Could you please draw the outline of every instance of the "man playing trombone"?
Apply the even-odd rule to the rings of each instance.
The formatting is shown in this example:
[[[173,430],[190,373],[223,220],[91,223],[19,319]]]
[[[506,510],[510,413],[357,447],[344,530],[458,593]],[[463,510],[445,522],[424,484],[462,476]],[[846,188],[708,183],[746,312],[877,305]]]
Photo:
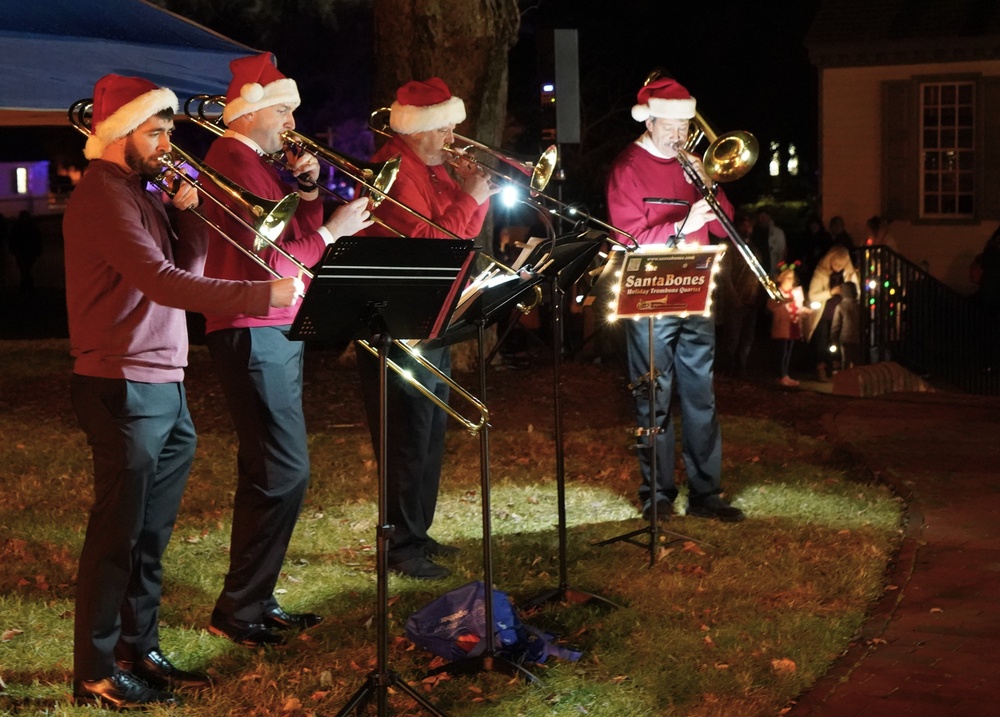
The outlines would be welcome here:
[[[303,286],[296,278],[254,282],[208,279],[190,271],[201,263],[198,249],[177,241],[160,200],[145,190],[147,182],[162,175],[178,102],[173,92],[141,78],[106,75],[95,84],[86,157],[93,160],[75,190],[64,214],[66,292],[71,350],[75,360],[71,385],[72,405],[93,452],[94,496],[78,570],[74,634],[74,700],[123,708],[173,702],[171,688],[208,686],[208,676],[178,669],[159,651],[158,614],[162,588],[162,556],[169,540],[195,452],[196,437],[182,384],[188,349],[185,310],[205,311],[210,308],[255,314],[293,305]],[[173,196],[176,207],[189,210],[199,202],[193,186],[185,184]]]
[[[642,437],[645,446],[638,452],[643,481],[639,491],[644,517],[649,520],[654,499],[659,521],[668,519],[678,492],[674,481],[675,441],[670,407],[672,382],[676,374],[683,425],[682,446],[689,487],[687,514],[733,522],[743,520],[744,513],[721,499],[721,434],[717,417],[713,379],[715,337],[713,317],[695,316],[667,316],[652,320],[657,385],[654,423],[661,429],[655,438],[657,476],[650,476],[649,436]],[[617,156],[606,185],[610,222],[630,233],[639,244],[710,243],[710,232],[724,237],[724,232],[707,200],[687,177],[677,157],[683,150],[697,102],[678,82],[664,76],[646,84],[638,91],[638,102],[632,109],[632,118],[645,123],[646,132]],[[641,320],[625,324],[630,382],[637,384],[650,380],[649,321]],[[637,390],[635,404],[639,427],[652,426],[647,392]],[[712,185],[698,157],[686,154],[710,192]],[[733,207],[720,190],[716,200],[730,218]]]
[[[453,129],[466,118],[464,101],[454,96],[441,78],[431,78],[424,82],[414,80],[400,87],[390,110],[389,124],[394,134],[375,154],[372,161],[383,161],[398,154],[403,155],[398,174],[389,195],[434,222],[436,226],[390,202],[382,202],[375,211],[382,221],[408,237],[446,238],[445,230],[464,239],[478,236],[489,208],[489,198],[498,191],[480,169],[462,161],[455,169],[459,182],[452,178],[446,165],[449,155],[444,149],[454,141]],[[435,514],[443,456],[447,414],[395,373],[388,374],[387,461],[388,523],[395,527],[388,541],[387,558],[390,570],[411,577],[428,580],[445,578],[450,571],[432,558],[457,550],[434,540],[428,533]],[[356,350],[368,420],[376,456],[379,452],[379,373],[377,359],[363,349]],[[414,377],[447,404],[449,392],[447,384],[416,364],[395,347],[390,352],[390,358],[410,371]],[[423,356],[447,376],[451,367],[450,348],[444,347],[422,352]],[[379,230],[372,228],[365,233],[377,236]]]
[[[210,631],[248,647],[283,644],[282,630],[311,628],[323,619],[315,613],[287,613],[276,601],[274,590],[310,477],[306,429],[302,406],[303,343],[286,339],[297,308],[259,312],[206,311],[206,341],[219,376],[238,434],[238,480],[235,494],[229,570],[211,616]],[[269,52],[234,60],[223,116],[227,129],[210,147],[204,163],[245,189],[268,200],[277,200],[297,190],[284,182],[267,156],[284,150],[283,132],[295,129],[294,112],[300,102],[296,83],[279,72]],[[317,190],[318,162],[313,155],[287,152],[288,168],[297,179],[300,201],[278,242],[282,253],[266,245],[257,253],[278,275],[294,275],[319,261],[326,246],[341,236],[351,235],[371,224],[365,198],[340,206],[324,223],[324,207]],[[265,270],[230,244],[218,242],[209,245],[204,275],[235,279],[250,279],[266,275]],[[216,204],[208,204],[204,212],[252,252],[256,234]]]

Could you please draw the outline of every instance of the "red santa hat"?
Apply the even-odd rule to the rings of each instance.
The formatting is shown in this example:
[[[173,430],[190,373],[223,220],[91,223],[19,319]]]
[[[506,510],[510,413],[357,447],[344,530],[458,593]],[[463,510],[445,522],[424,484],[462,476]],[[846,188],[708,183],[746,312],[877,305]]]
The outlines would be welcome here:
[[[269,51],[258,55],[234,59],[230,64],[233,78],[227,90],[223,120],[227,124],[247,113],[279,104],[288,104],[293,110],[300,105],[300,99],[295,82],[278,71],[275,58]]]
[[[108,74],[98,80],[95,85],[92,104],[91,133],[86,142],[84,153],[87,159],[98,159],[112,142],[127,135],[162,110],[170,109],[175,113],[178,109],[178,100],[171,90],[159,87],[150,81],[139,77],[125,77],[114,74]]]
[[[396,99],[390,107],[390,126],[396,133],[409,134],[436,129],[458,124],[466,118],[465,104],[461,99],[452,95],[444,81],[435,76],[425,81],[410,81],[397,90]]]
[[[637,95],[638,103],[632,107],[631,113],[633,118],[638,121],[643,122],[650,118],[683,119],[691,119],[695,117],[696,101],[682,85],[669,77],[662,77],[642,86]]]

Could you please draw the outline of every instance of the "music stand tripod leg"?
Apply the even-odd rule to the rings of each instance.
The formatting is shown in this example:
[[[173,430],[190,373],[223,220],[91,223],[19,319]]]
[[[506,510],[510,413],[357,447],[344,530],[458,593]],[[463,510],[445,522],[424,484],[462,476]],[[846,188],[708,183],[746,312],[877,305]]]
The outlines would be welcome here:
[[[564,449],[560,396],[561,392],[561,367],[563,345],[562,328],[563,292],[554,276],[549,279],[553,305],[553,387],[554,421],[558,523],[557,528],[559,547],[558,553],[559,565],[559,583],[557,587],[541,593],[525,601],[524,606],[529,609],[551,602],[568,602],[583,603],[598,602],[613,608],[622,607],[616,603],[596,594],[571,588],[568,581],[567,536]]]
[[[539,678],[522,666],[497,653],[494,627],[492,550],[491,545],[491,512],[488,423],[479,430],[480,442],[483,543],[484,618],[488,624],[484,626],[484,649],[480,655],[456,660],[430,671],[429,675],[444,673],[470,674],[482,671],[497,671],[512,675],[520,675],[530,682],[540,682]],[[478,319],[478,356],[482,399],[486,396],[485,347],[485,320]]]
[[[595,546],[603,546],[618,542],[625,542],[649,550],[649,566],[653,567],[656,563],[659,546],[659,534],[666,534],[673,536],[667,544],[684,540],[702,542],[694,538],[659,528],[658,521],[657,490],[658,486],[656,441],[658,436],[662,432],[662,428],[656,424],[656,399],[658,374],[655,363],[654,320],[652,315],[647,318],[648,336],[648,351],[649,373],[642,380],[648,381],[649,425],[638,429],[644,432],[648,442],[639,445],[639,450],[649,450],[649,465],[650,483],[649,487],[650,507],[649,526],[594,543]],[[635,540],[639,535],[649,535],[648,541]],[[672,440],[672,436],[667,436],[666,440]]]
[[[388,669],[388,571],[387,542],[393,531],[393,526],[387,523],[387,427],[388,421],[387,396],[388,352],[393,341],[380,317],[372,317],[372,342],[378,346],[379,370],[379,467],[378,522],[376,541],[377,602],[376,609],[377,647],[377,668],[369,673],[364,684],[354,693],[343,708],[337,713],[338,717],[345,717],[353,712],[360,715],[374,694],[378,717],[387,717],[387,689],[393,687],[407,694],[422,707],[437,717],[447,717],[410,686],[396,673]]]

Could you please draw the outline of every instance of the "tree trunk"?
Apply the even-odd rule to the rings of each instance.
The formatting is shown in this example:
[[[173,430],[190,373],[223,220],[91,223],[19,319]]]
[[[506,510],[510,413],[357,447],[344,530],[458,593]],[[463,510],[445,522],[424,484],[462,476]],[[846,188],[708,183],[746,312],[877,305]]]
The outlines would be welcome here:
[[[499,146],[505,121],[508,90],[508,52],[518,39],[519,19],[517,0],[374,0],[375,37],[375,75],[372,96],[375,107],[388,107],[394,99],[396,89],[410,80],[424,80],[436,76],[442,78],[454,94],[465,101],[467,119],[457,130],[460,134],[492,146]],[[475,342],[467,342],[452,353],[457,370],[466,370],[475,364]],[[492,212],[485,223],[477,244],[487,253],[492,253]]]

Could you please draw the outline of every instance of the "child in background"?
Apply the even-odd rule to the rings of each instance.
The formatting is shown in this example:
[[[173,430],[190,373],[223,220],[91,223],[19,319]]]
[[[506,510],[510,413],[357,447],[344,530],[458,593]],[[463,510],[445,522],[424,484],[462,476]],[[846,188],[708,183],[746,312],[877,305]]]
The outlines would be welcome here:
[[[772,323],[771,336],[776,342],[780,359],[779,367],[780,373],[779,383],[786,387],[796,387],[800,382],[790,377],[789,370],[792,354],[795,342],[801,339],[803,334],[800,325],[801,318],[811,311],[805,306],[803,290],[797,283],[796,267],[799,262],[779,265],[777,284],[784,298],[783,303],[773,299],[768,300],[768,308],[772,313]]]
[[[851,368],[857,364],[860,347],[859,318],[859,308],[857,288],[853,283],[847,282],[842,287],[841,295],[842,299],[835,310],[832,325],[830,338],[831,350],[835,347],[840,356],[840,364],[842,369]]]

